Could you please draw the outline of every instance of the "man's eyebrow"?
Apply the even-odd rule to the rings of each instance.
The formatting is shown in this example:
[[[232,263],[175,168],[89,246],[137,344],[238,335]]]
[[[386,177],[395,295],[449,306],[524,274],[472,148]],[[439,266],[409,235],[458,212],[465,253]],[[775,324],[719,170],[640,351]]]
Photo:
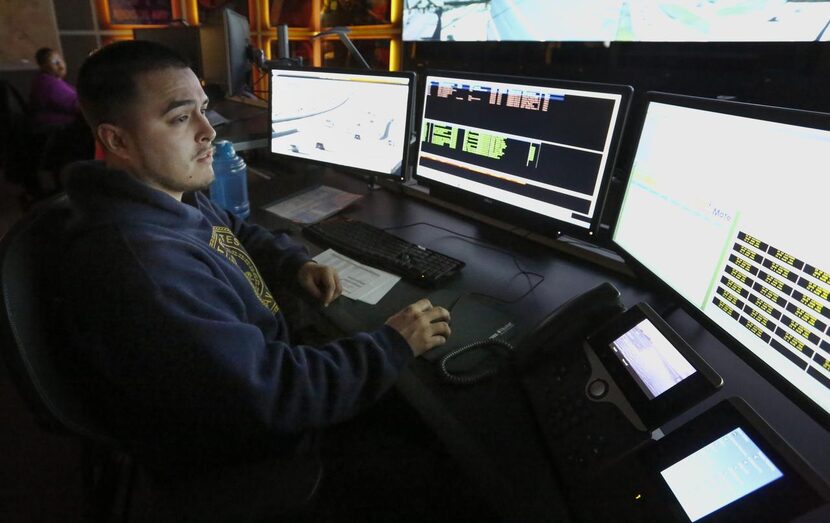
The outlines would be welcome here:
[[[185,99],[181,100],[174,100],[169,103],[164,110],[163,115],[165,115],[171,111],[180,107],[188,105],[196,105],[196,100],[192,99]]]
[[[177,108],[188,105],[194,105],[207,106],[209,101],[207,98],[201,101],[200,105],[197,100],[193,99],[183,99],[181,100],[174,100],[169,103],[164,110],[163,115],[165,115],[171,111]]]

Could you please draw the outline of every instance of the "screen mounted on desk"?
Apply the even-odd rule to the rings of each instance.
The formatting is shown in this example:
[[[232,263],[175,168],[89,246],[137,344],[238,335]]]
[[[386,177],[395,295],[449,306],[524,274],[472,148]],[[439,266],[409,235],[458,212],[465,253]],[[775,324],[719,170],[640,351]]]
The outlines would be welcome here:
[[[624,458],[618,468],[607,473],[618,485],[625,498],[622,503],[610,502],[616,508],[615,515],[619,521],[664,521],[714,523],[718,522],[793,521],[798,516],[825,504],[828,498],[828,485],[765,421],[740,398],[730,398],[719,403],[672,431],[663,438],[637,452],[633,458]]]
[[[408,145],[410,135],[414,74],[403,72],[373,72],[302,68],[271,68],[270,75],[271,153],[355,169],[370,175],[377,175],[404,180]]]
[[[432,72],[426,76],[416,175],[419,181],[430,186],[439,198],[443,192],[450,201],[472,206],[475,211],[550,235],[566,230],[592,233],[596,231],[632,89],[627,86],[462,73]]]
[[[609,321],[586,339],[588,343],[627,401],[640,418],[647,429],[655,429],[712,395],[722,384],[723,380],[711,366],[647,304],[641,303]]]
[[[782,477],[783,473],[745,432],[740,426],[660,472],[663,479],[667,484],[690,520],[694,522]]]
[[[613,353],[650,401],[656,398],[695,372],[695,368],[659,330],[649,320],[644,319],[610,344]]]
[[[830,426],[830,258],[826,230],[830,177],[826,174],[830,148],[830,115],[728,102],[651,93],[633,164],[613,237],[615,243],[638,268],[672,290],[689,304],[693,313],[825,426]]]

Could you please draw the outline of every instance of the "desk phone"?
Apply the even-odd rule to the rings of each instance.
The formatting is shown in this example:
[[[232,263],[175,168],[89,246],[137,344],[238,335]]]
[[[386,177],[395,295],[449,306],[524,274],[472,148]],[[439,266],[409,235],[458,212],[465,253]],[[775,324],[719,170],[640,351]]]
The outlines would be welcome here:
[[[563,485],[580,485],[580,479],[613,464],[650,440],[652,431],[713,393],[722,385],[722,379],[660,316],[644,302],[623,312],[616,289],[606,284],[578,298],[554,314],[541,329],[545,335],[535,335],[518,349],[526,360],[522,366],[521,378]],[[560,337],[560,329],[552,330],[549,324],[557,324],[569,332],[564,339]]]

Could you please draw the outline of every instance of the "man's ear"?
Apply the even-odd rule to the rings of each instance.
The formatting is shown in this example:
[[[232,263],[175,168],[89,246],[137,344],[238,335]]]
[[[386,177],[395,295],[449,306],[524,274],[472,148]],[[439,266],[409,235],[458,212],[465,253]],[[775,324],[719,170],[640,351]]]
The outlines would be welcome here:
[[[128,148],[129,138],[126,133],[125,130],[113,124],[103,123],[97,127],[96,132],[97,137],[107,151],[109,153],[121,158],[125,159],[129,157],[129,152]]]

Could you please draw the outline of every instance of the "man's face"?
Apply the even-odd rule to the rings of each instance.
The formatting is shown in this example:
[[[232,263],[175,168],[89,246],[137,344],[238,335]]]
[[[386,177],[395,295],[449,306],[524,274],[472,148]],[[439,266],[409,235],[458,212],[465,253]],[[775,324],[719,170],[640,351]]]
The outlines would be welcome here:
[[[53,51],[48,57],[45,63],[41,66],[41,70],[46,73],[63,79],[66,75],[66,65],[61,55]]]
[[[135,78],[138,95],[131,108],[122,127],[126,131],[128,155],[126,169],[134,176],[149,185],[180,199],[183,192],[205,189],[214,180],[212,165],[213,153],[212,143],[216,133],[205,117],[208,100],[195,74],[188,68],[166,68],[139,75]]]

